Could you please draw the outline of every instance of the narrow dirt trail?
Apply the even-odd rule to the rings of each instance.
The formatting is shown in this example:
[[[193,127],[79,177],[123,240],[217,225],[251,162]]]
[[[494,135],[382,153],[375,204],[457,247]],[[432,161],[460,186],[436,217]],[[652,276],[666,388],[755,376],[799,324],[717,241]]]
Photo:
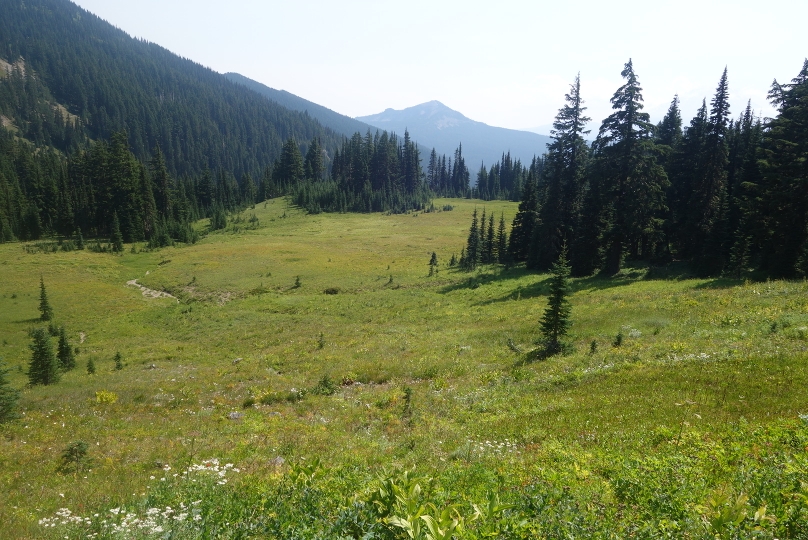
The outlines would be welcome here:
[[[136,278],[127,282],[126,285],[136,287],[140,289],[142,293],[142,295],[148,298],[170,298],[174,299],[179,304],[179,300],[175,297],[167,292],[150,289],[138,283]]]

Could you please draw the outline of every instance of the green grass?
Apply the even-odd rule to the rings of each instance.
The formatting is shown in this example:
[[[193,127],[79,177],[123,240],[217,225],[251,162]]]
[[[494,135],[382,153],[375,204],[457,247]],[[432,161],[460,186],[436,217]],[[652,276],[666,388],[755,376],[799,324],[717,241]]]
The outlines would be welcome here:
[[[745,283],[723,280],[677,279],[677,268],[653,272],[673,279],[647,279],[647,268],[630,267],[614,278],[573,279],[573,354],[540,362],[529,361],[546,299],[548,276],[491,267],[470,275],[447,268],[447,261],[464,246],[474,206],[513,220],[515,203],[448,200],[454,211],[398,215],[306,215],[275,199],[243,213],[260,218],[257,230],[234,225],[193,245],[118,256],[83,251],[28,254],[19,243],[0,245],[0,354],[11,367],[13,386],[25,387],[30,327],[37,326],[39,279],[42,275],[56,316],[80,351],[77,369],[64,375],[58,386],[23,388],[22,419],[0,427],[0,538],[64,537],[66,527],[44,528],[37,522],[62,507],[89,516],[123,505],[143,511],[150,506],[188,504],[202,496],[207,536],[265,535],[299,526],[299,537],[338,536],[356,528],[403,532],[370,511],[376,473],[413,467],[438,483],[423,496],[438,507],[455,504],[469,534],[483,534],[483,520],[472,521],[472,502],[482,504],[493,490],[514,504],[512,537],[610,534],[620,536],[742,536],[757,527],[760,537],[799,537],[806,530],[787,526],[808,516],[806,489],[808,430],[798,415],[808,413],[808,285],[804,282]],[[188,486],[157,468],[168,464],[174,472],[216,456],[241,468],[231,483]],[[78,439],[89,444],[87,469],[68,473],[58,471],[64,449]],[[290,466],[321,459],[325,468],[311,480],[288,474]],[[132,279],[180,299],[149,299],[125,283]],[[338,385],[334,394],[311,392],[326,375]],[[427,277],[433,250],[441,263],[437,277]],[[724,512],[742,519],[725,525],[709,517]],[[764,503],[775,521],[753,519]],[[97,400],[100,390],[117,394],[115,403]],[[124,370],[114,370],[115,352],[123,354]],[[198,535],[193,527],[177,531],[177,538]],[[92,357],[98,372],[90,377],[84,368]],[[268,493],[282,493],[281,502],[267,502]],[[405,411],[406,387],[412,390],[411,407]],[[619,331],[625,337],[621,347],[611,346]],[[506,513],[490,523],[508,524]],[[398,472],[386,477],[404,483]]]

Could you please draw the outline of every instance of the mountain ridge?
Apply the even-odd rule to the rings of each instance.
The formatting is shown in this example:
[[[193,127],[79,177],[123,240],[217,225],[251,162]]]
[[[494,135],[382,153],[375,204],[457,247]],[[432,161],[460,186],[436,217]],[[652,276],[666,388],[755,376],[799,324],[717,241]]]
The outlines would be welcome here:
[[[474,120],[436,100],[432,100],[400,110],[389,108],[380,113],[355,118],[377,128],[403,133],[406,129],[412,138],[422,145],[435,148],[437,153],[452,156],[456,148],[462,144],[464,159],[473,173],[481,162],[489,167],[499,160],[503,153],[510,153],[512,158],[520,160],[527,165],[534,156],[541,156],[546,150],[546,144],[552,141],[550,137],[529,132],[493,126]]]

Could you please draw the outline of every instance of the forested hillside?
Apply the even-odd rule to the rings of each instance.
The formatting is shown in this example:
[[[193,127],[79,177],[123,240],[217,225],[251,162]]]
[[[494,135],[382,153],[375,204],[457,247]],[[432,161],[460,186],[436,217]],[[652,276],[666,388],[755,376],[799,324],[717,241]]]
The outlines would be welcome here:
[[[318,137],[326,148],[333,149],[341,138],[309,117],[271,102],[209,69],[174,54],[158,45],[136,39],[66,0],[5,1],[0,26],[0,59],[25,68],[12,70],[0,89],[0,113],[21,130],[24,136],[40,145],[53,144],[63,150],[76,148],[85,136],[95,139],[109,139],[115,131],[127,131],[129,145],[138,159],[147,160],[157,145],[163,150],[168,171],[173,175],[200,174],[207,169],[228,171],[238,177],[245,173],[257,174],[278,157],[284,141],[293,137],[302,142]],[[34,114],[42,105],[47,100],[52,106],[49,114]],[[64,129],[79,132],[63,134]]]

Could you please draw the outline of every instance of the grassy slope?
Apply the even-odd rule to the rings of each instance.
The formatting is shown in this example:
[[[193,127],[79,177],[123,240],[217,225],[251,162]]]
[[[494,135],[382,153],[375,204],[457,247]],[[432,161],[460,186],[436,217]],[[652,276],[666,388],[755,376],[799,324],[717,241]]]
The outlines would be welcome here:
[[[614,279],[576,279],[572,298],[574,355],[531,364],[508,347],[508,341],[530,350],[545,303],[546,276],[497,269],[473,276],[445,268],[447,260],[464,245],[474,201],[451,200],[455,211],[413,215],[304,215],[276,199],[251,211],[261,220],[259,229],[210,235],[197,245],[118,257],[88,252],[26,254],[19,244],[0,245],[0,354],[13,369],[12,384],[22,388],[29,356],[27,331],[37,323],[38,278],[43,275],[56,316],[80,349],[78,369],[65,375],[60,385],[23,390],[24,419],[0,428],[0,537],[40,536],[36,521],[63,506],[82,511],[118,504],[145,490],[157,461],[177,465],[217,455],[237,462],[258,479],[267,474],[268,459],[319,456],[329,463],[419,464],[438,469],[481,441],[517,441],[515,469],[546,458],[560,444],[583,468],[647,452],[662,437],[687,433],[719,434],[738,424],[764,425],[808,411],[804,390],[808,382],[808,285],[804,282],[738,283],[715,280],[645,280],[643,269],[630,269]],[[226,418],[249,397],[313,387],[325,375],[365,383],[340,388],[336,394],[250,408],[238,422]],[[94,469],[76,476],[56,474],[60,453],[74,439],[88,441]],[[183,300],[147,299],[124,283],[135,278],[148,287],[170,291]],[[413,425],[402,418],[404,385],[413,388]],[[514,203],[485,203],[487,211],[513,219]],[[426,278],[430,253],[436,251],[442,267],[436,278]],[[116,392],[118,403],[96,404],[95,391]],[[122,352],[126,369],[113,371],[114,352]],[[82,368],[92,356],[99,371],[89,377]],[[623,347],[610,346],[618,331],[625,335]],[[340,288],[339,295],[323,294],[330,287]]]

